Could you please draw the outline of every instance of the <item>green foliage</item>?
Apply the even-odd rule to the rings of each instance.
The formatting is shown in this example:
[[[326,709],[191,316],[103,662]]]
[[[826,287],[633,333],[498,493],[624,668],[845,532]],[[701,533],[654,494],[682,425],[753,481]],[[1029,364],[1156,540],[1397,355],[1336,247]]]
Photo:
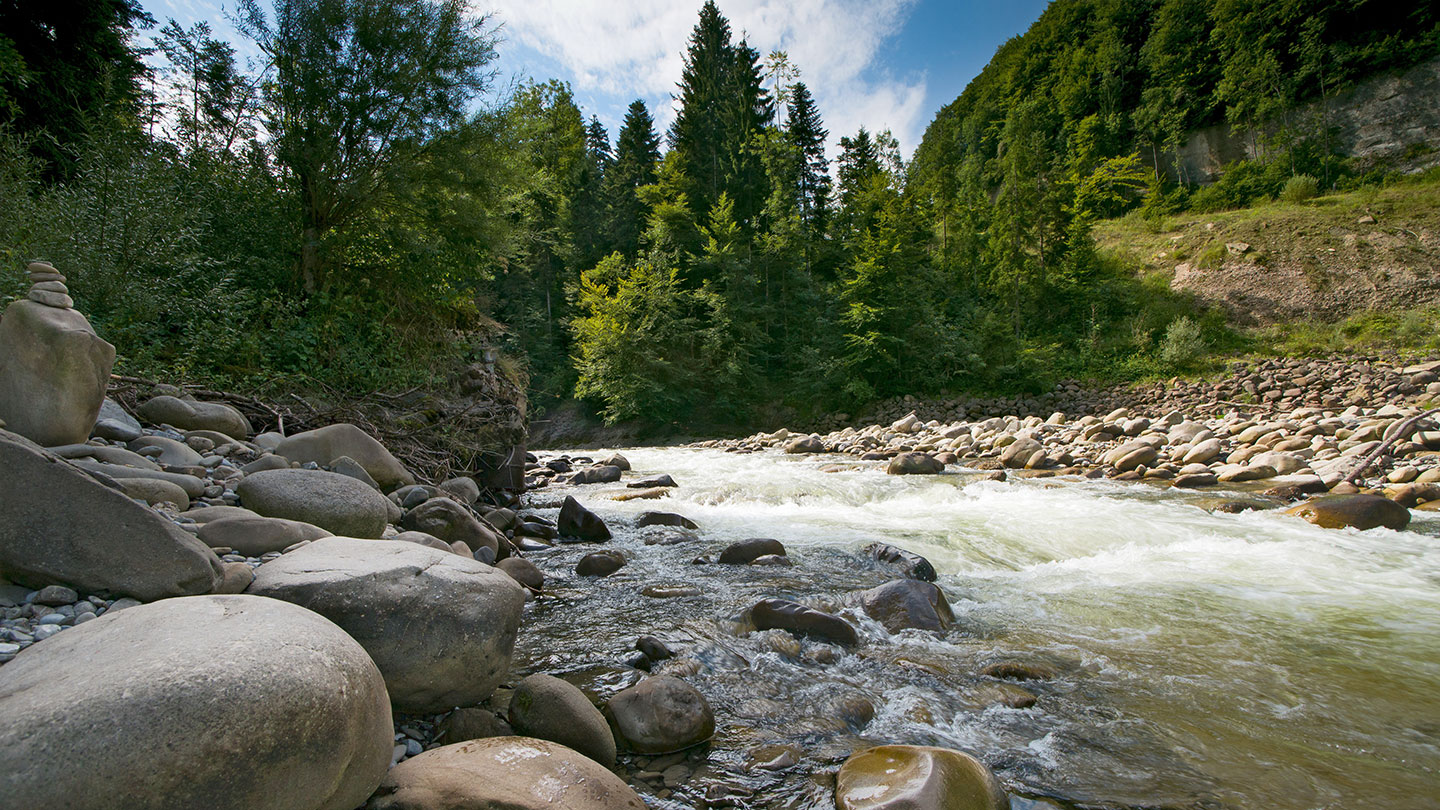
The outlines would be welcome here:
[[[1207,348],[1199,326],[1187,316],[1181,316],[1168,326],[1160,345],[1159,358],[1163,363],[1177,370],[1188,370],[1205,354]]]
[[[1302,174],[1293,176],[1287,180],[1280,193],[1279,198],[1283,201],[1291,203],[1298,203],[1307,201],[1317,196],[1318,192],[1318,182],[1316,178],[1309,175]]]

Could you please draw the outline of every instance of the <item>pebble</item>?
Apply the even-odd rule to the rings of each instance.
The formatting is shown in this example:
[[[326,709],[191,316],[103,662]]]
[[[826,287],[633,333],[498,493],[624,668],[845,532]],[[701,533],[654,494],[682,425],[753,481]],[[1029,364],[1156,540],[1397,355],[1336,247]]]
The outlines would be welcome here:
[[[73,588],[57,585],[51,585],[43,588],[35,595],[33,601],[38,604],[51,606],[66,605],[74,603],[80,599],[79,595]]]
[[[34,632],[34,640],[38,642],[47,639],[65,629],[59,625],[51,624],[38,626]]]
[[[12,660],[21,649],[20,645],[15,643],[0,643],[0,662]]]

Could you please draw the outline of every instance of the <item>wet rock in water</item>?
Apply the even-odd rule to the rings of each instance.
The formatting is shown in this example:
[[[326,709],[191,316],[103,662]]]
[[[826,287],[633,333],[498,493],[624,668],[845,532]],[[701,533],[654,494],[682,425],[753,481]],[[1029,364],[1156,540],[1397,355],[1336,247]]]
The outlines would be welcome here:
[[[636,524],[638,529],[653,526],[673,526],[692,530],[696,530],[700,527],[693,521],[681,515],[673,513],[653,511],[648,511],[638,516]]]
[[[751,538],[728,545],[718,556],[717,561],[722,564],[742,565],[750,563],[763,556],[770,555],[786,556],[786,550],[780,541],[768,538]]]
[[[1005,791],[989,768],[973,757],[955,750],[923,746],[887,745],[866,750],[850,757],[841,767],[836,778],[836,806],[842,810],[1008,810],[1010,803]]]
[[[751,561],[750,565],[761,567],[771,566],[780,567],[793,567],[795,564],[793,560],[783,554],[768,554],[757,557]]]
[[[98,337],[84,315],[72,309],[49,306],[32,300],[18,300],[8,305],[0,319],[0,420],[10,430],[45,446],[83,443],[89,437],[99,414],[115,357],[115,347]]]
[[[317,526],[302,522],[277,518],[247,517],[242,515],[222,518],[206,522],[200,527],[198,537],[212,548],[227,547],[248,557],[259,557],[267,553],[281,551],[297,543],[331,536],[331,532]]]
[[[793,439],[784,446],[784,452],[788,454],[801,454],[824,453],[828,450],[823,441],[817,437],[810,436]]]
[[[1325,496],[1313,499],[1287,510],[1287,514],[1295,515],[1323,528],[1338,528],[1351,527],[1361,530],[1383,527],[1399,531],[1403,529],[1410,523],[1410,513],[1404,506],[1380,496],[1363,494]]]
[[[315,470],[284,469],[265,471],[245,476],[236,489],[242,503],[247,508],[263,516],[289,519],[315,525],[341,536],[365,538],[378,538],[382,535],[390,513],[391,503],[381,494],[355,479],[336,473]]]
[[[428,500],[406,513],[401,524],[407,530],[424,532],[434,536],[448,544],[463,542],[473,550],[488,549],[493,554],[498,554],[501,540],[494,530],[485,525],[464,506],[446,497],[436,497]]]
[[[137,409],[137,416],[155,425],[167,424],[183,431],[206,430],[214,431],[236,439],[248,439],[251,428],[249,422],[238,410],[224,403],[213,403],[182,399],[173,396],[163,395],[150,399]]]
[[[509,705],[509,723],[518,734],[562,744],[607,767],[615,765],[616,743],[610,728],[603,715],[577,687],[564,680],[545,674],[535,674],[524,678],[516,686]]]
[[[1055,668],[1042,662],[1017,660],[1012,659],[995,662],[984,667],[981,671],[981,675],[1007,680],[1050,680],[1057,676]]]
[[[517,556],[510,556],[496,563],[496,567],[510,576],[523,586],[539,592],[544,586],[544,576],[542,571],[527,559]]]
[[[618,452],[599,462],[600,466],[613,466],[618,468],[623,471],[630,471],[632,468],[629,460]]]
[[[606,768],[559,743],[509,735],[457,743],[421,753],[392,768],[366,806],[366,810],[539,810],[645,810],[645,805],[633,789]]]
[[[714,716],[708,702],[698,690],[678,678],[662,675],[650,677],[610,698],[606,705],[608,715],[613,721],[616,740],[630,750],[638,753],[659,754],[682,750],[708,740],[715,732]]]
[[[0,680],[0,775],[6,808],[116,807],[139,810],[187,807],[232,810],[350,810],[366,800],[384,776],[391,760],[392,717],[382,677],[363,648],[320,615],[283,602],[251,596],[199,596],[166,600],[107,613],[30,648],[5,665]]]
[[[628,483],[626,488],[639,489],[664,488],[673,488],[679,486],[669,474],[662,475]]]
[[[437,740],[447,743],[457,743],[475,739],[508,736],[513,736],[514,732],[509,724],[489,710],[471,707],[457,709],[450,713],[440,724]]]
[[[929,454],[917,452],[902,453],[891,460],[886,469],[887,474],[896,475],[925,474],[936,474],[943,472],[944,464]]]
[[[10,581],[35,587],[61,583],[90,592],[111,592],[145,600],[212,593],[224,578],[219,559],[205,544],[158,513],[15,434],[0,429],[0,547],[0,569]]]
[[[674,545],[682,543],[695,541],[699,539],[698,534],[689,530],[681,529],[649,531],[642,533],[642,538],[645,545]]]
[[[982,685],[978,688],[975,695],[981,706],[1000,705],[1008,708],[1023,709],[1033,707],[1037,701],[1036,695],[1023,687],[1010,683],[994,683]]]
[[[1193,488],[1213,486],[1219,483],[1218,478],[1214,473],[1195,473],[1180,475],[1173,479],[1172,485],[1177,488]]]
[[[651,585],[644,587],[641,591],[642,595],[649,597],[662,599],[669,598],[680,598],[699,595],[702,591],[699,587],[687,585]]]
[[[503,572],[475,560],[413,544],[331,537],[318,540],[258,567],[250,593],[299,604],[335,622],[368,651],[384,676],[395,708],[412,713],[436,712],[478,703],[488,697],[507,672],[525,600],[524,590]]]
[[[669,492],[666,488],[655,487],[651,488],[622,493],[611,496],[611,499],[617,501],[624,501],[648,499],[660,499],[668,496]]]
[[[303,464],[309,462],[328,467],[341,456],[347,456],[360,464],[385,492],[415,483],[414,476],[377,440],[354,424],[340,423],[292,435],[280,442],[273,452],[288,459]]]
[[[935,581],[937,574],[930,562],[923,556],[889,544],[876,543],[865,547],[864,552],[879,562],[896,565],[910,578],[930,582]]]
[[[660,661],[672,658],[674,654],[664,642],[652,636],[639,637],[635,645],[635,649],[643,654],[652,661]]]
[[[610,540],[612,535],[602,519],[581,505],[572,496],[567,496],[562,505],[557,521],[556,529],[562,542],[602,542]]]
[[[778,629],[847,646],[855,646],[860,642],[855,628],[841,617],[814,609],[789,600],[770,598],[759,602],[751,608],[752,621],[758,630]]]
[[[913,579],[897,579],[863,592],[861,598],[863,610],[893,633],[906,629],[918,629],[942,632],[950,627],[954,620],[954,615],[943,592],[934,584]]]
[[[623,554],[617,551],[603,551],[587,554],[577,563],[576,572],[577,576],[598,577],[607,577],[626,565],[627,561]]]
[[[612,483],[620,481],[622,477],[622,470],[618,466],[608,465],[603,465],[587,468],[577,471],[570,476],[568,483],[582,485],[587,484]]]
[[[1223,500],[1214,504],[1212,508],[1215,512],[1234,514],[1242,513],[1248,511],[1253,511],[1261,509],[1261,505],[1251,501],[1235,500]]]

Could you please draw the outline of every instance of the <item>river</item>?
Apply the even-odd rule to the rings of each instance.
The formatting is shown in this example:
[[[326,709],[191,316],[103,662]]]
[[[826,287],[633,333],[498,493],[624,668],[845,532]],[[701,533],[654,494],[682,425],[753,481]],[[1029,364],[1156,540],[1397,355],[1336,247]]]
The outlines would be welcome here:
[[[550,517],[569,493],[610,523],[629,564],[607,580],[580,580],[573,562],[595,546],[565,546],[531,555],[550,577],[549,594],[527,609],[515,670],[561,673],[601,699],[639,677],[620,664],[637,635],[658,635],[681,654],[660,667],[697,685],[715,707],[718,730],[705,768],[667,799],[648,798],[659,808],[698,806],[709,784],[737,785],[750,795],[740,806],[760,808],[831,807],[825,774],[858,747],[889,742],[948,746],[972,753],[988,763],[1016,797],[1014,808],[1089,807],[1428,810],[1440,805],[1440,517],[1419,511],[1408,532],[1324,530],[1275,511],[1211,512],[1218,495],[1133,484],[1060,478],[993,483],[964,472],[900,477],[844,457],[628,447],[633,478],[668,472],[681,485],[663,500],[613,501],[625,485],[555,486],[526,495],[527,502]],[[860,550],[880,540],[927,556],[958,619],[946,635],[910,630],[893,635],[846,603],[846,596],[892,578]],[[779,631],[751,632],[739,621],[745,608],[772,595],[840,611],[861,630],[862,645],[849,652],[813,640],[797,644]],[[788,548],[795,567],[696,566],[691,559],[747,537],[776,537]],[[1015,658],[1047,664],[1057,677],[1021,684],[1038,698],[1030,709],[1008,708],[996,700],[1006,684],[975,674],[988,662]],[[647,547],[632,518],[647,509],[679,512],[700,524],[699,540]],[[795,750],[799,763],[778,773],[747,767],[747,751],[774,744]],[[659,600],[639,592],[648,585],[696,585],[697,595]]]

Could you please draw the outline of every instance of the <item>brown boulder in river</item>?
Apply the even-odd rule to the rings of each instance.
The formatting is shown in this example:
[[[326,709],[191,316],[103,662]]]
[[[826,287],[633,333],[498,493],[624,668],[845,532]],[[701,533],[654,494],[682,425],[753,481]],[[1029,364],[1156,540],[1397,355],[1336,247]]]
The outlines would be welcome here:
[[[1327,528],[1353,527],[1360,530],[1365,530],[1383,526],[1397,531],[1405,528],[1410,520],[1410,513],[1404,506],[1380,496],[1364,494],[1321,496],[1286,510],[1288,514],[1299,516],[1314,524]]]
[[[924,746],[888,745],[868,749],[850,757],[838,771],[836,785],[836,806],[842,810],[1004,810],[1009,807],[1008,797],[991,770],[977,759],[956,750]]]
[[[859,643],[858,635],[853,626],[840,617],[811,608],[792,601],[774,598],[759,601],[751,610],[752,620],[757,630],[780,629],[799,635],[804,635],[849,646],[855,646]]]

